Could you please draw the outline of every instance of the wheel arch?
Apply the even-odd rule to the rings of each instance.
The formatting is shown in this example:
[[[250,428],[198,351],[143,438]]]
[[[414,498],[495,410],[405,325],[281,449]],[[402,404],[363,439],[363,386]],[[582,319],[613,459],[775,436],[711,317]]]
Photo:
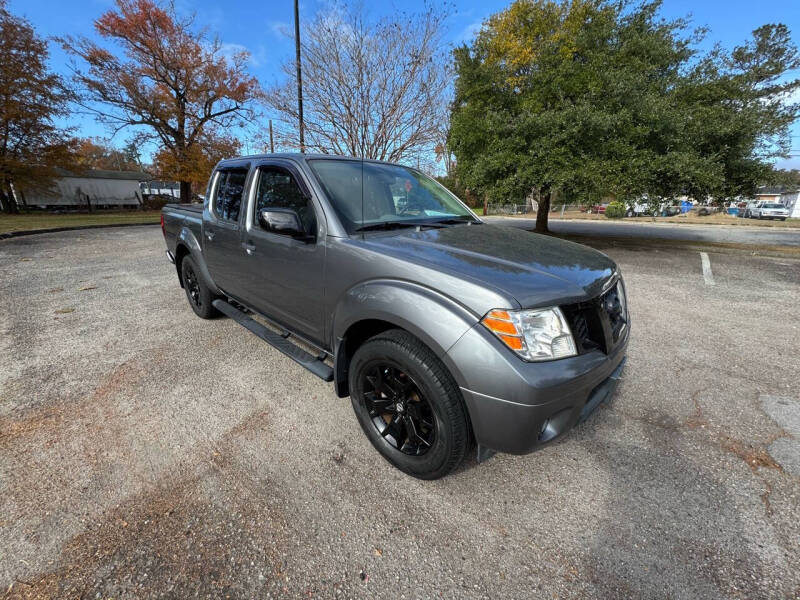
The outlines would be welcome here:
[[[208,287],[215,293],[219,294],[220,290],[216,285],[208,269],[203,253],[202,248],[194,233],[185,225],[181,230],[177,237],[175,255],[175,264],[181,286],[183,288],[183,282],[181,270],[181,263],[186,256],[192,256],[199,272],[198,274],[202,277]]]
[[[179,242],[176,247],[175,254],[175,265],[177,272],[178,277],[181,288],[185,287],[184,286],[183,278],[181,268],[182,262],[185,257],[191,253],[187,246],[183,243]]]
[[[429,288],[408,282],[388,280],[373,280],[357,285],[346,293],[338,304],[333,319],[332,334],[334,354],[334,379],[337,395],[344,397],[349,395],[348,382],[348,368],[353,355],[360,345],[373,336],[389,329],[401,329],[415,336],[438,357],[442,359],[451,346],[478,321],[478,317],[453,300]],[[458,374],[448,369],[458,384]]]

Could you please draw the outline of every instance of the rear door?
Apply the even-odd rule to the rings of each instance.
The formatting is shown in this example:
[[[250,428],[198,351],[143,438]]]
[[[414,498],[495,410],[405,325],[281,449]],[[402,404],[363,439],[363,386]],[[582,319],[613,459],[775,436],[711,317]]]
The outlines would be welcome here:
[[[320,205],[312,195],[300,172],[291,161],[274,159],[259,163],[253,171],[243,239],[245,255],[243,280],[247,281],[243,300],[250,306],[318,345],[325,347],[323,310],[324,302],[324,272],[326,223]],[[258,214],[261,209],[289,209],[297,213],[310,239],[300,240],[283,233],[267,230],[259,223]]]
[[[223,167],[217,170],[212,183],[210,196],[203,215],[203,244],[206,263],[213,279],[217,286],[234,296],[238,296],[241,282],[237,282],[237,266],[242,260],[241,234],[243,210],[243,200],[250,165],[243,163]]]

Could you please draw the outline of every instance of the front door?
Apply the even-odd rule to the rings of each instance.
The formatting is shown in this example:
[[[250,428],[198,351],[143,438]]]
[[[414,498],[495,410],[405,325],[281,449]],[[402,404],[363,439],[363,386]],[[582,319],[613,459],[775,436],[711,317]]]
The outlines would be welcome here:
[[[238,288],[241,284],[234,268],[241,260],[241,239],[240,212],[242,208],[242,202],[248,171],[247,167],[219,169],[216,174],[209,203],[204,212],[203,225],[203,248],[208,269],[216,285],[233,296],[240,294]]]
[[[249,203],[242,243],[244,248],[247,289],[242,299],[253,308],[319,345],[326,346],[323,314],[324,294],[325,224],[323,214],[292,164],[275,161],[257,167],[251,187],[253,198]],[[259,223],[258,214],[263,209],[290,209],[298,214],[308,239],[298,239],[289,235],[267,229]]]

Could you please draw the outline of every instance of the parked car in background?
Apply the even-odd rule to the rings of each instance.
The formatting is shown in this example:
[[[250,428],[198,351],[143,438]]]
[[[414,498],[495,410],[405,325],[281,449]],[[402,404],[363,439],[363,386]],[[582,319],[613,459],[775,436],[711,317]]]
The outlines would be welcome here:
[[[763,202],[751,211],[751,217],[759,219],[778,219],[785,221],[789,214],[788,209],[783,205],[779,203],[775,203]]]
[[[719,212],[719,207],[711,205],[699,205],[696,207],[697,215],[700,216],[708,216],[715,213]]]
[[[740,212],[741,216],[745,218],[752,218],[753,214],[753,211],[760,207],[760,205],[764,203],[763,201],[752,201],[747,203],[743,211]]]
[[[604,214],[608,205],[608,203],[602,203],[604,204],[594,205],[592,206],[586,211],[593,214]]]
[[[659,212],[659,216],[664,217],[670,217],[675,216],[681,214],[682,210],[681,211],[681,206],[673,205],[665,205],[667,204],[661,206]]]
[[[627,217],[631,217],[648,216],[653,214],[653,207],[646,202],[636,202],[628,205],[625,215]]]

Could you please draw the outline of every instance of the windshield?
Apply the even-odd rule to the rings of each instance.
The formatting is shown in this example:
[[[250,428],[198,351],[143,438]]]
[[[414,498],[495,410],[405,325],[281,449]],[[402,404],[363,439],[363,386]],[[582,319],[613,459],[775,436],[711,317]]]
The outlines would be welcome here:
[[[779,209],[781,209],[785,207],[781,204],[773,203],[770,203],[762,205],[762,208]]]
[[[348,233],[364,230],[381,228],[382,224],[403,225],[424,225],[450,221],[478,221],[471,211],[435,180],[413,169],[397,165],[383,164],[350,160],[316,159],[309,163]]]

